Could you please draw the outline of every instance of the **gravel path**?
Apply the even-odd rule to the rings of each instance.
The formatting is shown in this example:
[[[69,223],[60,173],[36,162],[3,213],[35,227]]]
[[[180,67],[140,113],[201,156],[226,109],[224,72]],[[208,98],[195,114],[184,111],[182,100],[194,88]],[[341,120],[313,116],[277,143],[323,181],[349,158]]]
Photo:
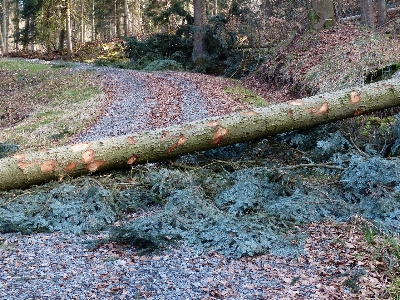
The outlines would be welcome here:
[[[97,69],[102,76],[103,91],[107,94],[108,101],[103,115],[94,126],[87,128],[85,132],[74,138],[74,142],[86,141],[150,130],[193,121],[212,116],[225,115],[245,106],[232,98],[224,91],[224,87],[232,86],[232,81],[196,74],[190,77],[181,73],[163,72],[151,74],[128,70],[108,69]]]
[[[294,260],[268,255],[236,259],[228,258],[212,252],[203,254],[183,246],[172,247],[164,252],[139,256],[135,249],[110,243],[93,250],[86,247],[87,241],[106,237],[108,233],[80,236],[59,233],[27,235],[15,234],[0,234],[0,299],[8,300],[33,299],[165,299],[169,300],[182,299],[249,299],[378,299],[384,293],[384,287],[380,282],[386,280],[373,270],[376,266],[372,266],[373,258],[366,256],[362,259],[349,253],[349,249],[357,254],[365,250],[363,233],[348,224],[333,225],[325,222],[325,224],[312,224],[303,230],[311,235],[305,245],[305,255]],[[362,277],[357,283],[363,293],[353,294],[346,285],[346,280]],[[346,246],[351,241],[350,249],[337,242],[338,235]]]
[[[334,257],[329,254],[334,244],[314,242],[322,239],[336,241],[330,226],[319,225],[318,234],[307,246],[305,256],[294,260],[266,255],[252,258],[232,259],[213,253],[202,254],[181,245],[159,254],[139,256],[134,248],[120,246],[110,243],[93,250],[88,249],[85,244],[88,240],[106,237],[107,231],[97,235],[77,236],[59,233],[27,235],[15,234],[0,234],[0,299],[165,299],[169,300],[184,299],[357,299],[343,284],[346,277],[340,276],[359,263],[355,260],[341,269],[334,266]],[[103,113],[96,124],[86,130],[82,135],[74,137],[74,141],[83,141],[147,130],[232,112],[243,106],[224,92],[223,87],[231,85],[228,80],[195,74],[177,73],[159,73],[149,74],[123,70],[98,69],[101,75],[103,90],[107,98]],[[367,296],[374,293],[364,288]]]
[[[139,256],[131,249],[124,249],[111,244],[94,251],[86,250],[82,245],[88,237],[80,237],[56,233],[51,235],[40,234],[33,236],[6,235],[8,251],[0,251],[2,273],[0,279],[0,296],[4,299],[133,299],[137,297],[149,299],[203,299],[209,296],[218,298],[241,299],[263,299],[264,291],[282,288],[282,280],[264,275],[277,273],[285,262],[279,261],[266,261],[262,258],[247,260],[229,260],[216,254],[202,255],[183,247],[168,251],[160,256]],[[301,273],[298,267],[291,267],[293,274]]]

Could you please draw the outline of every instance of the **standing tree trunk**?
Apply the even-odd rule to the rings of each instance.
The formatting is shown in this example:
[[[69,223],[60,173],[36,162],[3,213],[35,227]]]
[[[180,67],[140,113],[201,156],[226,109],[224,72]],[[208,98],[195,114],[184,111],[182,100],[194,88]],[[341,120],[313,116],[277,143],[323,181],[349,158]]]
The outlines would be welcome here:
[[[29,38],[30,22],[31,18],[29,16],[25,21],[25,26],[22,36],[22,41],[23,49],[26,50],[28,48],[29,44]]]
[[[7,0],[3,0],[2,3],[3,12],[2,17],[2,39],[3,51],[3,55],[6,55],[8,52],[8,45],[7,30],[8,32],[7,19],[8,14],[7,5]]]
[[[203,65],[205,60],[208,56],[207,46],[206,44],[204,30],[204,23],[205,13],[204,0],[194,0],[194,40],[192,58],[193,62],[197,65]]]
[[[5,54],[3,52],[3,43],[2,30],[0,30],[0,55],[1,55]]]
[[[20,28],[20,7],[19,2],[20,1],[16,0],[14,2],[14,12],[12,20],[13,20],[14,24],[14,33],[15,33],[19,32]],[[14,43],[16,52],[17,51],[19,50],[18,38],[14,37]]]
[[[95,39],[95,3],[94,1],[96,0],[92,0],[92,25],[91,38],[93,42]]]
[[[72,54],[72,42],[71,38],[72,34],[71,25],[71,15],[70,0],[66,0],[66,36],[67,54],[67,58],[71,58]]]
[[[135,35],[137,35],[140,31],[140,1],[136,0],[132,0],[134,1],[131,1],[131,5],[129,10],[130,12],[130,22],[131,26],[130,27],[130,34]]]
[[[375,27],[375,18],[373,6],[373,0],[360,0],[361,21],[361,23],[373,30]]]
[[[381,26],[386,23],[387,19],[387,15],[386,2],[385,0],[377,0],[377,4],[378,20],[378,25]]]
[[[334,25],[335,16],[333,0],[311,0],[311,6],[312,10],[309,15],[310,20],[310,26],[312,30],[320,30],[331,27]]]
[[[115,36],[117,37],[121,37],[121,26],[119,10],[119,4],[118,0],[115,0],[114,13],[115,31]]]
[[[81,23],[81,32],[80,37],[81,35],[81,41],[80,41],[82,45],[85,44],[86,29],[85,26],[85,13],[84,0],[81,0],[81,17],[80,15]]]
[[[67,176],[77,176],[101,170],[107,170],[132,166],[139,163],[144,163],[167,159],[193,152],[205,150],[235,143],[248,141],[297,129],[303,129],[330,122],[400,105],[400,80],[389,80],[368,85],[358,89],[349,89],[315,96],[307,98],[236,113],[220,117],[214,117],[186,124],[173,126],[152,131],[62,147],[39,152],[15,154],[0,160],[0,190],[22,188],[52,180],[60,180]]]
[[[124,37],[127,37],[129,34],[129,13],[128,4],[128,0],[124,0],[124,14],[123,18],[124,32]]]

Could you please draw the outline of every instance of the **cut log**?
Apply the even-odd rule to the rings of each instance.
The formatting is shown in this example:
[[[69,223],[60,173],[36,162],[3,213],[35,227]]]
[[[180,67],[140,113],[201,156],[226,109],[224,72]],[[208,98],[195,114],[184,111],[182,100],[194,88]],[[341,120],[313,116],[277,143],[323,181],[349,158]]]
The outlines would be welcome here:
[[[261,138],[297,129],[306,129],[314,126],[371,112],[400,105],[400,80],[390,80],[364,86],[360,88],[350,89],[320,95],[261,108],[256,108],[220,117],[211,118],[151,131],[73,145],[50,149],[46,151],[15,154],[0,160],[0,190],[23,188],[53,180],[58,180],[68,176],[77,176],[94,172],[122,168],[148,162],[153,162],[171,158],[194,152]]]

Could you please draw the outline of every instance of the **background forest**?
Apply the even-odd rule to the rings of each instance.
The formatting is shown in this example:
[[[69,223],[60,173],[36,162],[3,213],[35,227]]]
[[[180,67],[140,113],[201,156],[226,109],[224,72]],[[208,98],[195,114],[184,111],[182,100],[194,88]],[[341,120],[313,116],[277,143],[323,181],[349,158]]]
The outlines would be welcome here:
[[[329,27],[335,23],[350,27],[361,22],[366,27],[388,35],[396,35],[398,27],[397,17],[398,5],[397,1],[349,0],[328,0],[320,1],[308,0],[286,1],[260,0],[168,0],[164,1],[144,0],[116,0],[112,1],[94,0],[25,0],[21,1],[1,0],[1,51],[3,55],[22,56],[31,55],[53,59],[62,57],[80,61],[91,61],[89,57],[101,64],[116,62],[120,66],[141,68],[188,69],[233,77],[242,77],[253,72],[265,62],[282,55],[285,51],[279,51],[309,30],[318,30]]]

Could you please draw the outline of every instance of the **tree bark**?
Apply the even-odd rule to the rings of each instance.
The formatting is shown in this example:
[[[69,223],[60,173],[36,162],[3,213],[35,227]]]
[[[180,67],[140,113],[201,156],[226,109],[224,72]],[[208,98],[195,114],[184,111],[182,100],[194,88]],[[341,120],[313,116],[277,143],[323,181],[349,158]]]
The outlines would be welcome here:
[[[381,26],[386,23],[387,19],[387,13],[386,4],[386,0],[377,0],[377,4],[378,20],[378,25]]]
[[[334,6],[333,0],[311,0],[311,6],[313,10],[313,12],[317,15],[313,18],[310,18],[310,26],[312,30],[316,30],[318,31],[322,29],[332,27],[334,24],[335,17]]]
[[[72,34],[71,25],[71,13],[70,0],[66,0],[66,38],[67,54],[67,58],[71,58],[72,54],[72,42],[71,38]]]
[[[12,20],[13,18],[14,26],[14,33],[20,32],[19,31],[20,27],[20,10],[19,1],[17,0],[15,1],[14,2],[14,14]],[[15,50],[18,51],[19,49],[18,39],[14,37]]]
[[[194,35],[193,48],[192,59],[196,64],[203,65],[204,61],[208,56],[207,47],[204,37],[205,36],[204,31],[204,17],[205,11],[204,4],[204,0],[194,0]]]
[[[373,10],[373,0],[360,0],[361,21],[361,22],[371,29],[374,29],[375,27],[375,18]]]
[[[80,23],[81,28],[80,39],[81,45],[84,45],[85,43],[86,30],[85,21],[85,11],[84,0],[81,0],[81,14],[80,18],[81,24]]]
[[[128,0],[124,0],[124,14],[123,18],[124,32],[124,37],[127,37],[129,34],[129,15]]]
[[[221,117],[215,117],[181,125],[177,125],[157,130],[57,148],[41,152],[25,153],[16,154],[0,160],[0,190],[23,188],[53,180],[59,180],[67,176],[77,176],[94,172],[133,166],[137,164],[157,161],[171,158],[194,152],[261,138],[297,129],[303,129],[330,122],[400,105],[400,80],[390,80],[368,85],[359,89],[350,89],[324,94],[280,104],[239,112]]]
[[[7,33],[8,29],[7,18],[8,14],[7,5],[7,0],[3,0],[2,3],[2,11],[3,9],[2,18],[2,36],[3,42],[2,40],[3,48],[3,55],[6,55],[8,52],[8,42]]]
[[[219,1],[215,0],[213,2],[213,16],[219,15],[218,14],[218,2]]]
[[[95,39],[95,4],[94,0],[92,0],[92,4],[91,21],[92,21],[91,28],[91,41],[93,42]]]

